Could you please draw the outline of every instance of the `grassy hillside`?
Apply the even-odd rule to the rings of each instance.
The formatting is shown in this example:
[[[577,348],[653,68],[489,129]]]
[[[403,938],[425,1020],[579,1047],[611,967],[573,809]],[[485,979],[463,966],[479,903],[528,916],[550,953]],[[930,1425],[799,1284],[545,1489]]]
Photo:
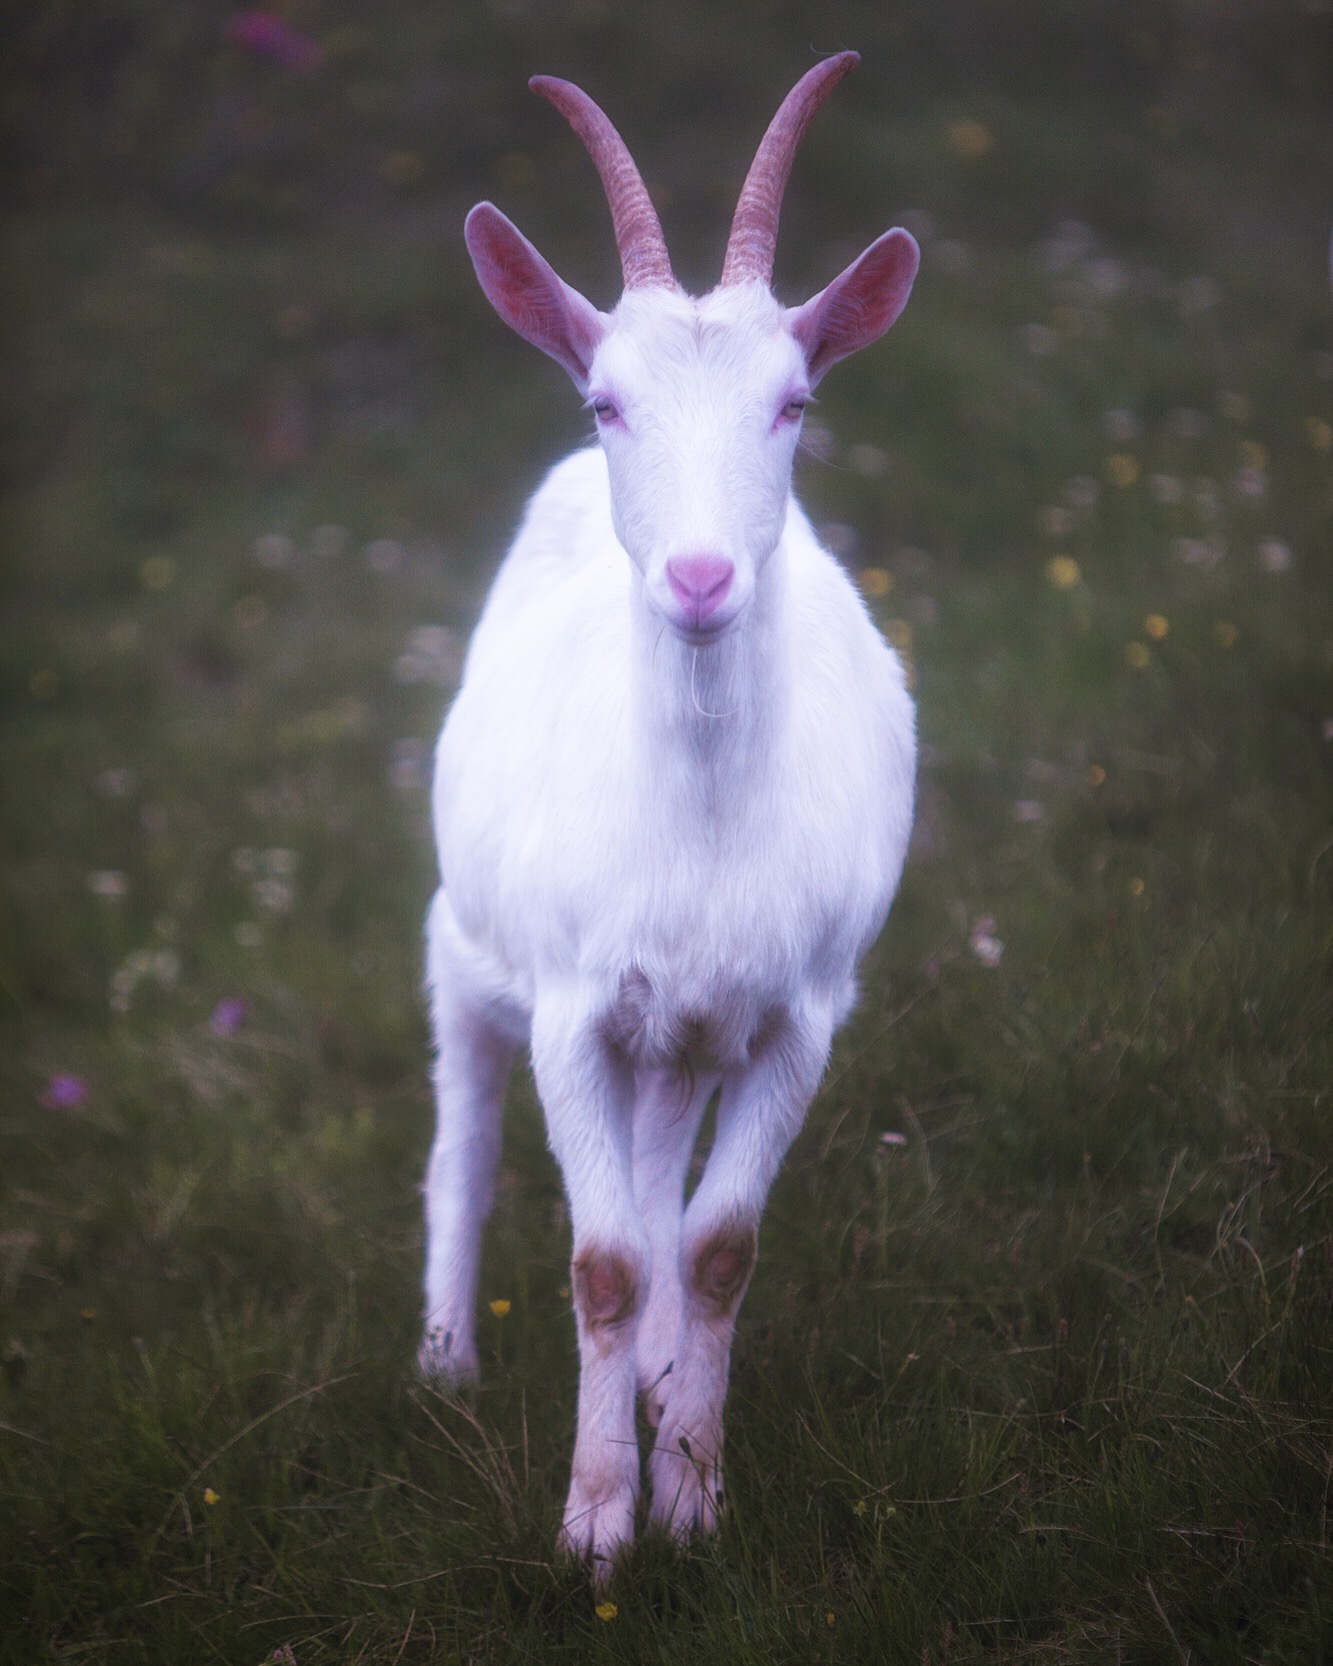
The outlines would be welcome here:
[[[293,4],[285,14],[310,50],[286,65],[229,40],[225,6],[100,2],[11,8],[0,738],[0,1660],[186,1663],[487,1661],[1310,1662],[1333,1659],[1333,415],[1333,19],[1320,5],[792,4]],[[913,669],[924,747],[913,858],[823,1089],[774,1193],[738,1335],[728,1427],[730,1513],[718,1541],[680,1558],[646,1540],[599,1615],[586,1581],[551,1554],[572,1444],[576,1354],[567,1290],[568,1222],[529,1079],[514,1078],[499,1199],[485,1245],[482,1390],[462,1405],[415,1381],[421,1173],[430,1130],[418,933],[434,876],[424,797],[429,753],[471,623],[527,493],[587,426],[563,375],[493,319],[460,242],[466,207],[489,195],[600,305],[616,295],[615,254],[593,171],[577,142],[523,84],[538,69],[579,79],[619,122],[659,200],[680,273],[698,288],[714,282],[733,199],[764,122],[813,51],[864,53],[802,150],[785,211],[778,291],[802,299],[887,224],[908,223],[925,248],[916,295],[891,336],[825,382],[798,488]]]

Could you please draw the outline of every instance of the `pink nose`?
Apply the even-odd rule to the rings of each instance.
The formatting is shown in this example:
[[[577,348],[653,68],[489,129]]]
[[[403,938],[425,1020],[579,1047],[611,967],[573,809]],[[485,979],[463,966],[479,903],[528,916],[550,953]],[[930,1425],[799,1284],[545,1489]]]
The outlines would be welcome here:
[[[718,609],[728,594],[734,574],[734,567],[731,561],[719,555],[706,554],[673,557],[666,563],[666,574],[671,590],[693,624],[702,624]]]

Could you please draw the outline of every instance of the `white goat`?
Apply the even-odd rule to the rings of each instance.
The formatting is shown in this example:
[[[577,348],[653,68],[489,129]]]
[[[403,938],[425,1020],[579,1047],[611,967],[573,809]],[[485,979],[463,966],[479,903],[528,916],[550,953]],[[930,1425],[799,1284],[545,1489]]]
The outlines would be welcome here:
[[[565,367],[595,415],[600,442],[558,464],[536,494],[491,590],[439,743],[433,801],[441,876],[426,928],[439,1123],[427,1170],[424,1373],[458,1383],[476,1377],[474,1314],[481,1229],[491,1206],[504,1088],[514,1050],[526,1041],[572,1218],[572,1284],[580,1358],[577,1436],[561,1544],[592,1561],[599,1584],[632,1536],[639,1489],[635,1389],[654,1427],[651,1518],[678,1538],[714,1528],[721,1505],[722,1422],[734,1321],[754,1264],[765,1197],[822,1078],[834,1030],[854,1003],[856,963],[880,930],[900,876],[913,816],[914,713],[899,664],[790,493],[793,457],[809,392],[832,363],[881,336],[906,304],[920,256],[910,235],[892,229],[806,305],[786,310],[769,291],[780,200],[800,136],[829,91],[859,59],[845,52],[805,74],[768,128],[739,199],[719,288],[696,300],[676,285],[657,216],[629,153],[602,111],[572,84],[539,76],[530,85],[563,113],[591,152],[610,199],[626,289],[612,314],[597,312],[489,202],[471,210],[465,236],[482,288],[503,320]],[[703,1113],[719,1089],[714,1146],[687,1208],[684,1183]]]

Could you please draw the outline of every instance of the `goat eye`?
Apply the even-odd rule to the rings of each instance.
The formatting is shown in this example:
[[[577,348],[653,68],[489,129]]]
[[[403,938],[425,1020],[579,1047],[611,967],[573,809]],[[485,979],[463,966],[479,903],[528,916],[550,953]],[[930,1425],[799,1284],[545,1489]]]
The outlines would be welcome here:
[[[605,421],[614,420],[619,414],[613,402],[606,398],[599,397],[592,401],[592,407],[594,414],[599,421]]]
[[[793,421],[797,420],[801,417],[806,406],[806,400],[798,398],[789,401],[783,406],[782,416],[786,419]]]

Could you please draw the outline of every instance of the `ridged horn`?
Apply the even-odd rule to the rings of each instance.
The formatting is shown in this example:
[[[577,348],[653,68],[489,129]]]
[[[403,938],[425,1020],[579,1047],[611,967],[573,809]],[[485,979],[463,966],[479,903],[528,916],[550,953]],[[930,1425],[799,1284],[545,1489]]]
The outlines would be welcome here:
[[[553,105],[566,119],[587,148],[602,181],[611,211],[625,289],[653,286],[676,287],[661,224],[638,169],[618,132],[597,104],[576,85],[558,78],[538,75],[530,78],[529,87]]]
[[[732,224],[720,284],[725,287],[754,280],[771,283],[781,204],[797,147],[814,116],[837,84],[861,61],[858,52],[848,51],[829,57],[807,72],[789,92],[763,137],[741,191]]]

